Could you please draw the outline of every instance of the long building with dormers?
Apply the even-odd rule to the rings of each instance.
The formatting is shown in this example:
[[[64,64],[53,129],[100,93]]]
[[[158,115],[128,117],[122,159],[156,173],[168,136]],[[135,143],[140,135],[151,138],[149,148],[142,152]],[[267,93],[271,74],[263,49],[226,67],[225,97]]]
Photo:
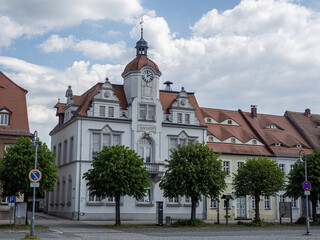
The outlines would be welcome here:
[[[150,185],[147,196],[142,199],[136,199],[126,196],[122,198],[121,219],[131,220],[148,219],[153,221],[156,217],[156,202],[164,202],[164,217],[183,218],[190,217],[191,200],[182,195],[172,199],[165,199],[157,183],[165,171],[164,160],[169,158],[170,150],[181,144],[185,144],[189,141],[206,142],[220,157],[223,162],[223,168],[227,173],[227,188],[223,194],[234,197],[229,203],[229,219],[234,220],[252,219],[254,215],[255,203],[253,196],[235,196],[232,184],[233,175],[241,165],[249,158],[264,156],[277,160],[283,172],[287,175],[298,157],[300,149],[311,154],[313,146],[298,130],[297,126],[288,117],[257,113],[257,106],[253,105],[248,112],[199,107],[194,93],[188,92],[182,87],[180,91],[171,91],[171,82],[167,81],[165,90],[160,90],[159,86],[161,75],[159,67],[147,55],[148,44],[142,37],[136,44],[136,57],[125,68],[122,74],[123,85],[112,84],[108,79],[102,83],[98,83],[81,95],[74,95],[71,86],[66,90],[66,103],[59,102],[54,106],[57,110],[58,124],[50,133],[52,150],[57,155],[56,163],[59,167],[59,178],[54,191],[46,195],[45,210],[50,214],[78,220],[93,219],[114,219],[114,198],[102,199],[96,196],[91,196],[82,175],[91,168],[91,162],[95,155],[105,146],[120,144],[132,148],[145,159],[145,164],[150,176]],[[301,216],[304,202],[299,199],[287,199],[283,197],[284,192],[279,192],[276,197],[262,196],[260,204],[260,213],[263,220],[279,220],[279,202],[292,202],[293,219],[297,219]],[[226,221],[226,202],[220,199],[205,199],[197,206],[197,218],[204,219]]]
[[[66,92],[66,103],[57,103],[55,107],[57,109],[58,125],[50,132],[51,138],[52,151],[57,154],[56,163],[59,167],[59,179],[56,184],[55,192],[48,193],[45,200],[46,212],[66,218],[79,220],[90,219],[114,219],[115,203],[114,198],[101,199],[97,196],[90,196],[83,174],[90,169],[92,160],[103,147],[118,144],[125,145],[136,151],[143,158],[150,177],[150,187],[145,197],[141,199],[124,196],[121,205],[121,218],[129,220],[154,220],[156,215],[156,202],[163,202],[164,217],[169,216],[175,218],[189,218],[191,211],[191,200],[183,195],[172,199],[164,198],[162,192],[159,188],[159,181],[165,170],[164,160],[169,158],[170,150],[174,148],[179,144],[185,144],[190,141],[204,142],[206,138],[206,126],[200,123],[201,112],[194,94],[183,89],[177,92],[171,91],[170,83],[167,83],[167,90],[159,90],[159,85],[161,74],[158,66],[147,55],[148,44],[142,37],[136,44],[136,57],[125,68],[122,74],[123,85],[112,84],[108,79],[102,83],[98,83],[81,95],[74,95],[70,85]],[[197,218],[206,219],[206,201],[201,201],[197,207]]]

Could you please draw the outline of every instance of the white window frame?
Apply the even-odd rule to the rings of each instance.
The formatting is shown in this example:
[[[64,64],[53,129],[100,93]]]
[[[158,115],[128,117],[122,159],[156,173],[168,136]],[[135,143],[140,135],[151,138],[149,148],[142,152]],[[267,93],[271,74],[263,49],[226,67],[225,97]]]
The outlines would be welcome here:
[[[182,123],[183,121],[183,114],[181,113],[177,113],[177,123]]]
[[[191,197],[188,197],[186,196],[185,195],[184,200],[186,204],[191,204],[192,202]]]
[[[227,122],[228,125],[232,125],[233,123],[234,122],[230,119],[228,119]]]
[[[88,192],[88,203],[101,203],[102,201],[102,197],[99,197],[95,195],[91,196],[90,195],[91,191],[89,189]]]
[[[103,116],[101,117],[105,116],[105,111],[106,107],[102,105],[100,105],[99,108],[99,116]]]
[[[139,105],[139,120],[155,121],[156,117],[156,105],[152,104],[146,104],[144,103]]]
[[[8,197],[5,197],[1,196],[1,204],[8,204],[9,202],[9,201]]]
[[[190,114],[185,114],[185,122],[186,124],[190,124]]]
[[[285,175],[286,173],[286,164],[284,164],[280,163],[279,166],[281,170]]]
[[[298,208],[298,199],[291,198],[292,208]]]
[[[226,209],[227,203],[226,205],[227,199],[223,199],[223,208]],[[229,204],[228,209],[231,209],[232,207],[232,199],[229,199]]]
[[[180,202],[180,197],[178,196],[172,198],[168,198],[168,203],[171,204],[179,204]]]
[[[227,160],[224,160],[223,163],[223,170],[227,173],[227,177],[230,177],[231,175],[231,161]]]
[[[236,138],[232,137],[230,141],[231,141],[232,144],[236,144]]]
[[[73,158],[74,154],[73,156],[74,152],[73,153],[74,149],[74,137],[70,137],[69,142],[69,162],[72,162],[74,160]]]
[[[208,142],[214,142],[214,137],[212,136],[208,136]]]
[[[287,199],[283,196],[285,195],[279,195],[279,202],[285,202],[286,200]]]
[[[139,155],[145,160],[143,161],[149,163],[153,162],[153,141],[152,143],[151,139],[145,138],[141,138],[139,141],[139,145],[138,150],[139,148]],[[147,144],[148,143],[150,144]]]
[[[213,209],[217,209],[218,207],[218,203],[217,199],[214,198],[210,200],[210,208]]]
[[[0,111],[0,126],[9,126],[10,120],[10,112],[4,109]]]
[[[120,132],[114,132],[116,131],[108,132],[96,131],[92,131],[91,134],[91,145],[90,154],[92,159],[102,150],[104,146],[110,146],[117,145],[121,145],[122,140],[122,136]],[[104,141],[104,136],[110,136],[110,139],[109,144],[106,144],[106,141]],[[99,138],[95,140],[98,140],[96,144],[99,146],[95,147],[94,142],[94,135],[98,136]],[[119,142],[116,142],[116,138],[119,138]],[[93,153],[95,153],[94,149],[97,150],[98,150],[96,154]]]
[[[264,209],[267,210],[271,210],[272,209],[271,206],[271,197],[269,196],[264,196]]]
[[[114,107],[113,106],[109,106],[108,109],[108,117],[114,117]]]
[[[237,161],[237,170],[238,170],[240,166],[241,166],[246,162],[244,161]]]
[[[137,202],[142,203],[152,203],[152,192],[151,187],[148,187],[145,196],[139,199],[137,199]]]

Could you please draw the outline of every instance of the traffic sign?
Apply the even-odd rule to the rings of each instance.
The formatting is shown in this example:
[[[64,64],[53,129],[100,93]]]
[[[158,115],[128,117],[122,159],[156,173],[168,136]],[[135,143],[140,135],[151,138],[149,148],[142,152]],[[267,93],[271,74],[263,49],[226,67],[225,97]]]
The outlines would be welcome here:
[[[30,181],[35,182],[41,181],[40,180],[42,176],[41,172],[39,170],[35,169],[31,170],[29,173],[29,177]]]
[[[12,196],[8,197],[9,204],[10,203],[15,203],[15,197],[13,196]]]
[[[311,183],[308,181],[304,181],[303,184],[303,189],[306,191],[310,191],[311,189]]]
[[[40,184],[39,182],[30,182],[30,187],[32,187],[39,188]]]

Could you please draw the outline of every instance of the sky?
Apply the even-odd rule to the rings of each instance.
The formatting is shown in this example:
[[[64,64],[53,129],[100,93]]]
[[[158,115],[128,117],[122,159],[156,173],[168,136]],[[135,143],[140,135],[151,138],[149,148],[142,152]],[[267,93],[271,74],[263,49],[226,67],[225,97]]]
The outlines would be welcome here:
[[[162,73],[160,85],[160,89],[164,89],[163,81],[171,81],[173,90],[178,91],[183,87],[190,92],[194,92],[200,106],[223,109],[250,111],[250,105],[258,105],[258,113],[283,115],[286,110],[301,112],[310,107],[312,113],[320,113],[319,95],[320,61],[320,0],[183,0],[67,0],[0,0],[0,70],[16,83],[28,91],[27,98],[30,132],[37,130],[41,140],[50,145],[49,133],[58,122],[54,106],[59,100],[66,103],[65,92],[70,84],[75,95],[80,95],[98,82],[103,82],[107,76],[113,84],[123,84],[121,74],[128,63],[135,58],[135,44],[140,38],[140,20],[143,16],[144,39],[149,43],[148,55],[159,67]]]

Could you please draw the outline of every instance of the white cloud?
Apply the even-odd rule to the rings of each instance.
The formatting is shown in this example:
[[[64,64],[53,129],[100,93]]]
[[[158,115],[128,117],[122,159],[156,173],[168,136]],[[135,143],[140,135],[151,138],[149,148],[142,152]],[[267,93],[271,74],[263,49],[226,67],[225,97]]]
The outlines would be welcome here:
[[[62,38],[57,35],[52,35],[44,42],[38,46],[45,52],[60,52],[68,49],[80,52],[85,56],[95,59],[104,59],[109,58],[118,59],[122,57],[126,54],[126,45],[124,41],[116,42],[118,43],[112,44],[106,43],[89,40],[85,40],[79,41],[75,37],[71,35],[65,38]]]

